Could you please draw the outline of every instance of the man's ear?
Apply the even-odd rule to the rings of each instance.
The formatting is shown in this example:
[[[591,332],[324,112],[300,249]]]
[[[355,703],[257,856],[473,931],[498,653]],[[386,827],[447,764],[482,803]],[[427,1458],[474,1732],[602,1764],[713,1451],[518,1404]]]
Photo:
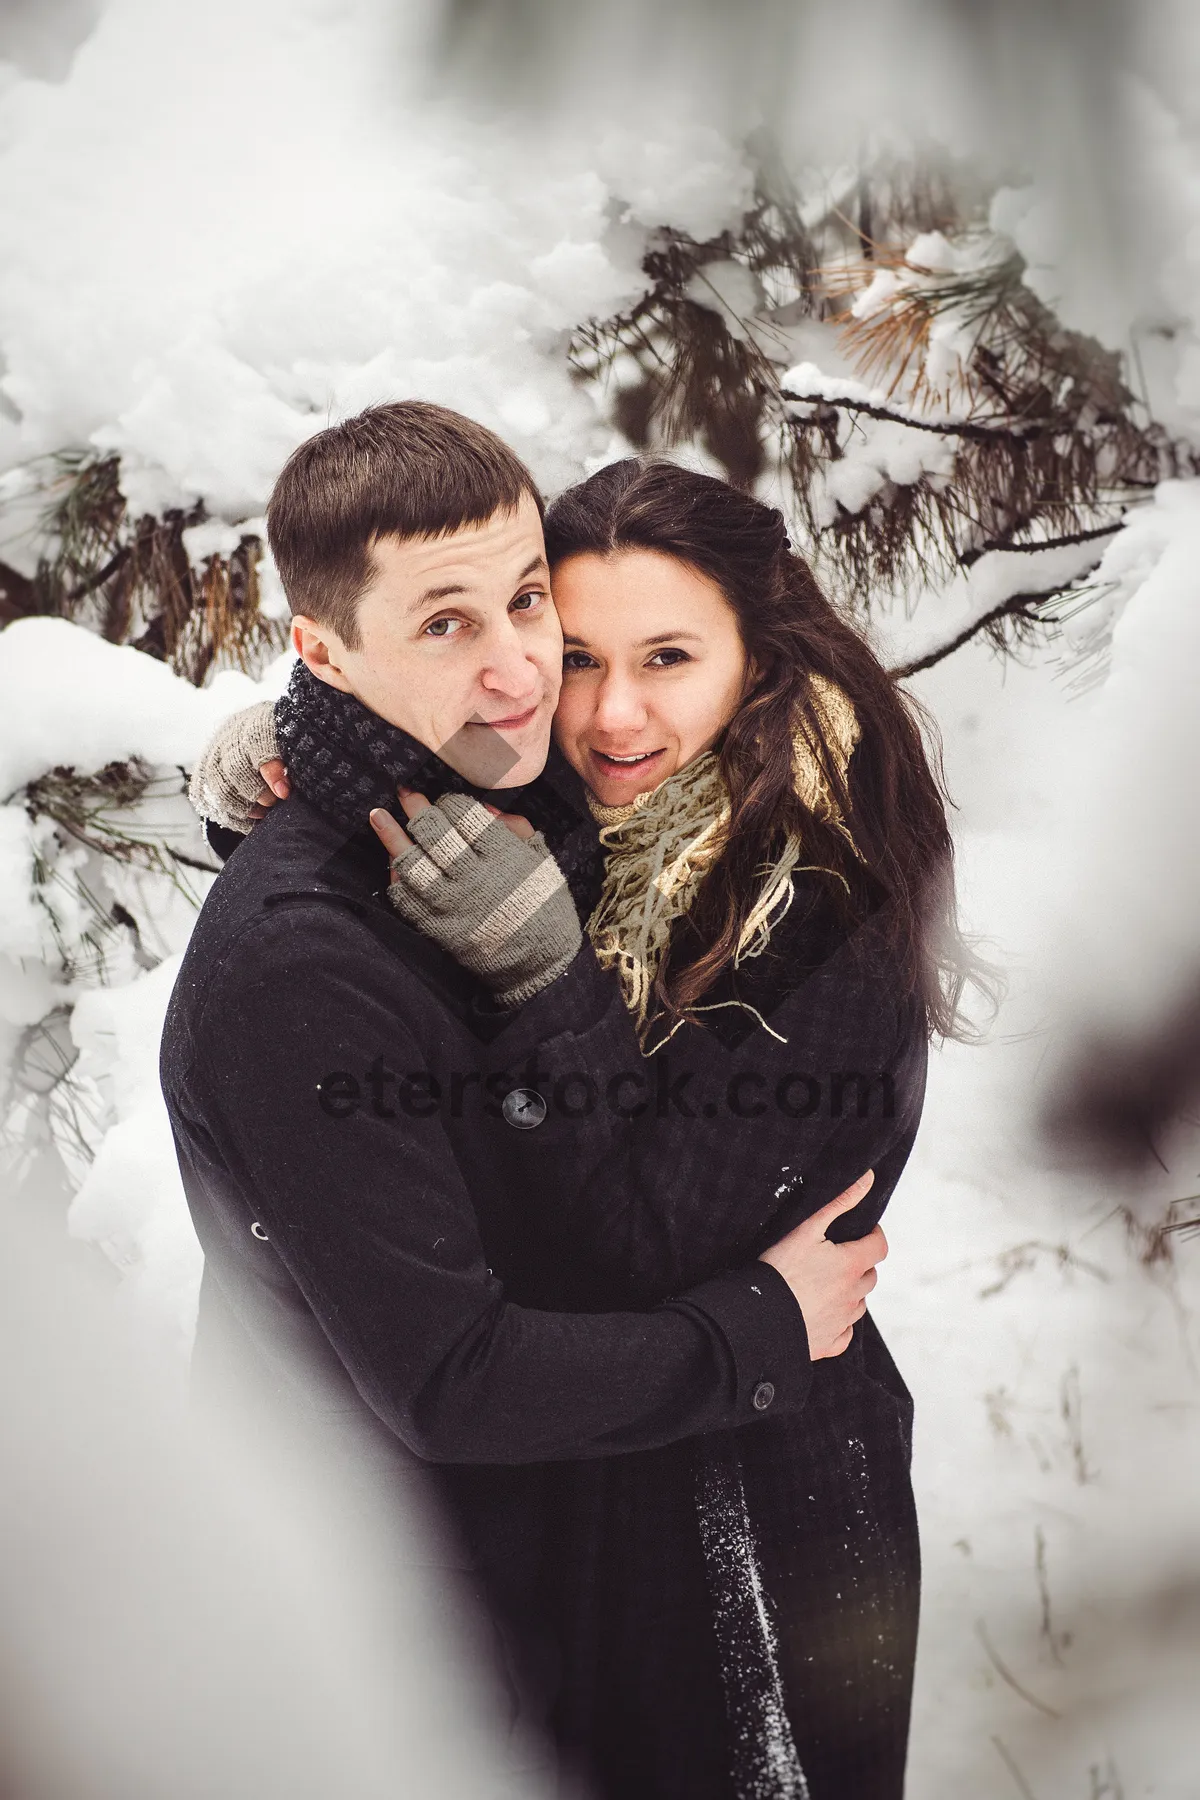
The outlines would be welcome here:
[[[343,692],[353,693],[353,687],[342,666],[345,655],[345,648],[336,632],[305,615],[293,615],[291,626],[291,638],[294,649],[316,677]]]

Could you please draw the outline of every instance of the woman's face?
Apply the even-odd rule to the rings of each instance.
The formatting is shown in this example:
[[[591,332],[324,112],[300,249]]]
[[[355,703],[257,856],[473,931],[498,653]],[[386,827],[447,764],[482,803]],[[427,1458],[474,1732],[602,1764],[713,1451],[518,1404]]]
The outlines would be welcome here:
[[[559,747],[602,805],[622,805],[657,785],[713,745],[737,709],[746,686],[748,663],[735,614],[717,584],[685,563],[655,550],[627,549],[604,555],[589,553],[565,558],[553,571],[553,594],[565,637],[563,683],[553,729]]]

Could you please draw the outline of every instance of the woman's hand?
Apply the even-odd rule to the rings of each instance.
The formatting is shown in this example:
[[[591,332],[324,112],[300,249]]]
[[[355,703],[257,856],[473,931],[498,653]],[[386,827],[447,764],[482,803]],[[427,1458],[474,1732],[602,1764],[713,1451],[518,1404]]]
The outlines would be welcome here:
[[[848,1189],[794,1229],[758,1258],[776,1268],[785,1278],[802,1310],[812,1361],[843,1354],[851,1342],[854,1324],[866,1313],[866,1298],[877,1283],[876,1265],[886,1257],[888,1246],[879,1224],[866,1237],[843,1243],[830,1242],[825,1234],[835,1219],[859,1204],[873,1184],[874,1171],[868,1171]]]
[[[204,750],[193,771],[189,789],[190,802],[201,817],[243,834],[278,800],[286,799],[291,791],[284,766],[279,758],[274,723],[274,703],[269,701],[241,710],[225,720]]]
[[[275,756],[259,765],[259,771],[263,784],[250,811],[251,817],[256,820],[262,817],[279,800],[286,800],[291,793],[285,766],[281,758]]]
[[[583,936],[569,889],[542,837],[520,815],[505,815],[463,795],[446,794],[434,805],[420,795],[398,790],[409,826],[408,833],[382,808],[370,813],[371,825],[389,853],[391,872],[388,899],[401,916],[436,941],[463,966],[479,976],[506,1007],[521,1004],[563,973],[579,950]]]

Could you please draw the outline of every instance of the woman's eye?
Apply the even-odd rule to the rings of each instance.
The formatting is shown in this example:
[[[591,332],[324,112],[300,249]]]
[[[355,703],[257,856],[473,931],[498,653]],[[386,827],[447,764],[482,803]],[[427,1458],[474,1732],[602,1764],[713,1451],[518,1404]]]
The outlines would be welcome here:
[[[655,653],[649,660],[648,666],[672,667],[691,660],[688,654],[679,648],[666,648]]]
[[[433,621],[424,628],[424,634],[429,636],[443,639],[451,635],[455,635],[463,626],[464,622],[459,619],[442,617]]]
[[[594,660],[587,652],[578,650],[564,652],[563,665],[564,672],[573,672],[597,666]]]

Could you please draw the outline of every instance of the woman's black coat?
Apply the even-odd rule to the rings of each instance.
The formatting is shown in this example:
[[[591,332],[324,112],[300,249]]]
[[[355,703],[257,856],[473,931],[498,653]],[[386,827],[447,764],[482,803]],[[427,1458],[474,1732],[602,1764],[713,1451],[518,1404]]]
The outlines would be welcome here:
[[[297,798],[259,825],[215,885],[186,956],[164,1037],[163,1076],[188,1196],[207,1259],[197,1356],[256,1365],[265,1392],[294,1388],[297,1368],[340,1409],[362,1402],[416,1456],[442,1464],[440,1486],[497,1610],[519,1639],[525,1679],[535,1666],[559,1742],[614,1800],[895,1799],[901,1792],[916,1618],[917,1550],[909,1476],[911,1402],[868,1320],[843,1357],[809,1365],[798,1308],[757,1252],[873,1166],[874,1189],[833,1235],[863,1235],[881,1214],[912,1146],[924,1088],[925,1035],[920,1006],[901,996],[873,917],[848,939],[814,889],[803,890],[764,956],[742,966],[736,988],[767,1020],[725,1007],[644,1060],[613,980],[598,971],[586,945],[569,974],[515,1016],[497,1015],[456,965],[394,917],[382,897],[385,857],[368,833],[352,842]],[[517,1085],[536,1094],[523,1126],[502,1100]]]

